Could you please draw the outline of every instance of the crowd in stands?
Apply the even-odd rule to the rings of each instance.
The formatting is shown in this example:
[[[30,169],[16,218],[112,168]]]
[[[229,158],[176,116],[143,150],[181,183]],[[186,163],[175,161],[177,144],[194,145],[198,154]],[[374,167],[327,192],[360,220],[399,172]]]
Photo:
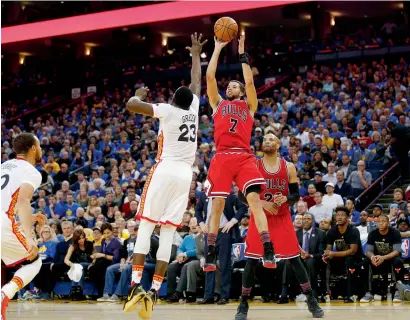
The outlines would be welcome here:
[[[374,266],[373,271],[384,261],[392,261],[396,278],[408,281],[407,271],[400,256],[399,240],[409,237],[409,190],[396,189],[389,208],[376,204],[371,215],[366,211],[357,211],[355,199],[379,177],[379,169],[385,170],[399,160],[403,183],[408,177],[408,149],[410,145],[410,65],[402,58],[391,64],[382,59],[359,64],[337,62],[333,67],[313,65],[306,74],[296,75],[290,84],[274,91],[270,97],[262,99],[255,119],[251,148],[256,157],[263,156],[262,145],[263,135],[273,131],[281,140],[280,155],[297,167],[301,199],[292,209],[292,217],[302,250],[302,255],[316,294],[324,299],[330,294],[325,285],[326,262],[333,259],[331,248],[345,252],[350,244],[359,244],[357,251],[345,253],[346,269],[361,263]],[[12,139],[23,131],[36,133],[43,149],[43,157],[37,168],[42,174],[42,187],[35,193],[32,212],[47,215],[48,224],[41,228],[37,223],[33,228],[33,236],[38,242],[43,263],[41,271],[34,281],[35,290],[21,293],[20,298],[50,299],[55,283],[64,279],[72,264],[82,264],[85,276],[72,285],[72,300],[84,299],[82,288],[85,277],[95,283],[100,301],[117,301],[126,294],[130,279],[131,254],[138,232],[138,221],[134,221],[143,188],[158,151],[158,120],[126,112],[125,103],[133,94],[133,89],[145,85],[140,81],[80,102],[72,109],[62,109],[58,116],[32,118],[26,126],[21,120],[11,127],[1,125],[2,163],[13,158]],[[168,272],[168,302],[174,302],[184,298],[188,302],[196,301],[197,277],[204,277],[201,267],[204,262],[204,245],[207,231],[203,187],[215,148],[213,124],[203,81],[198,147],[190,192],[182,227],[177,230],[174,240],[174,250]],[[237,282],[231,279],[232,264],[240,269],[241,261],[229,261],[229,277],[222,271],[213,278],[216,284],[204,284],[213,288],[202,302],[206,304],[219,300],[221,304],[235,296]],[[291,295],[292,277],[284,279],[278,270],[270,283],[261,283],[261,291],[264,301],[274,300],[285,304]],[[230,244],[244,242],[249,221],[248,211],[232,199],[232,210],[241,214],[224,222],[236,226],[239,236],[232,236]],[[175,87],[170,81],[165,87],[159,83],[149,91],[147,102],[171,102]],[[153,266],[160,232],[158,227],[152,237],[151,250],[145,265]],[[351,303],[358,289],[357,283],[348,272],[348,286],[345,301]],[[226,77],[218,81],[221,97],[230,79]],[[376,292],[367,286],[364,292],[369,301]],[[347,230],[350,235],[342,244],[339,235]],[[361,274],[359,284],[367,282],[368,277]],[[114,285],[116,274],[121,274],[118,286]],[[380,235],[389,235],[380,246]],[[232,197],[236,198],[238,190],[233,186]],[[318,289],[318,276],[323,281]],[[288,268],[284,262],[281,270]],[[382,216],[387,208],[387,217]],[[313,243],[312,232],[316,235]]]

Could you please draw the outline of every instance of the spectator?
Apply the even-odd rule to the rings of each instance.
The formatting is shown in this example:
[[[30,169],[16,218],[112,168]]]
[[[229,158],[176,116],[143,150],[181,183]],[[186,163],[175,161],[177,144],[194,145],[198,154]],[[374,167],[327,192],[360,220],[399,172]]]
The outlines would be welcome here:
[[[322,202],[324,206],[331,208],[333,210],[338,206],[343,206],[344,204],[342,197],[338,194],[334,193],[335,188],[333,183],[329,182],[326,185],[326,190],[327,194],[323,196]]]
[[[389,220],[387,216],[381,215],[378,222],[378,228],[370,232],[368,236],[366,255],[370,260],[373,274],[385,274],[389,272],[392,265],[397,280],[402,281],[404,280],[404,266],[403,261],[401,258],[401,237],[399,231],[389,226]],[[369,291],[359,302],[369,302],[374,299],[372,293]],[[397,291],[395,292],[393,302],[401,302],[400,293]]]
[[[372,181],[372,177],[370,173],[369,172],[365,170],[365,165],[364,161],[360,160],[357,164],[358,167],[356,171],[353,171],[347,180],[347,184],[348,182],[352,187],[353,195],[354,197],[358,197],[362,192],[370,186]]]
[[[361,140],[359,143],[360,149],[355,151],[353,157],[353,163],[357,163],[360,161],[364,161],[368,162],[372,160],[374,157],[374,153],[370,150],[367,148],[367,144],[366,141]]]
[[[340,170],[342,170],[344,174],[345,179],[347,179],[349,178],[351,173],[356,170],[356,167],[352,165],[351,166],[350,159],[349,155],[343,155],[342,158],[342,165],[340,168]]]
[[[309,209],[316,204],[315,199],[315,195],[317,191],[317,190],[314,184],[309,184],[308,189],[308,195],[304,197],[303,196],[303,201],[307,203],[308,209]]]
[[[399,231],[402,239],[403,238],[410,238],[410,224],[409,219],[405,217],[402,217],[397,220],[397,228]]]
[[[359,230],[348,223],[349,211],[344,207],[336,207],[336,217],[337,225],[331,228],[328,232],[326,238],[326,249],[323,256],[323,260],[326,264],[330,262],[330,269],[332,274],[345,274],[348,269],[347,276],[348,281],[347,290],[347,295],[344,300],[345,303],[352,303],[356,301],[355,294],[358,282],[357,278],[360,274],[365,279],[367,278],[368,270],[368,265],[365,257],[362,251]],[[336,251],[332,251],[334,244],[336,247]]]
[[[67,265],[63,262],[68,251],[69,247],[72,243],[73,230],[73,226],[72,222],[68,221],[64,221],[61,223],[62,233],[65,239],[61,241],[56,245],[56,253],[53,262],[50,266],[51,270],[51,279],[52,281],[50,285],[50,293],[54,287],[55,283],[60,280],[60,279],[69,269]]]
[[[404,194],[403,190],[399,188],[395,188],[397,189],[394,189],[393,198],[394,196],[393,203],[396,204],[397,204],[399,210],[405,212],[406,216],[410,215],[407,209],[407,205],[406,201],[403,200]]]
[[[169,264],[167,271],[167,296],[172,297],[174,293],[178,292],[182,294],[183,290],[186,286],[187,276],[187,269],[186,264],[190,261],[197,260],[196,254],[195,239],[196,234],[197,236],[198,230],[197,222],[196,218],[192,218],[190,222],[190,234],[185,237],[181,245],[177,251],[177,255],[176,260]],[[180,280],[177,287],[177,278],[178,274],[180,276]]]
[[[328,173],[323,176],[323,180],[331,183],[334,185],[337,183],[337,179],[335,171],[335,167],[336,167],[334,163],[332,162],[331,161],[328,165]]]
[[[409,178],[409,161],[408,154],[410,150],[410,131],[409,127],[401,124],[396,123],[392,120],[387,122],[387,126],[391,132],[391,140],[386,145],[392,145],[393,150],[397,156],[400,163],[401,174],[403,179]]]
[[[322,220],[319,224],[319,229],[320,229],[326,232],[331,228],[332,224],[332,220],[328,218],[326,218]]]
[[[348,197],[346,200],[346,207],[349,211],[350,221],[355,226],[359,224],[360,220],[360,211],[359,213],[356,209],[355,211],[355,198],[351,197]]]
[[[89,196],[96,196],[97,198],[101,197],[105,197],[106,193],[106,191],[101,188],[103,181],[102,179],[98,178],[94,180],[93,179],[93,183],[94,189],[91,191],[89,191]]]
[[[325,187],[327,183],[327,181],[323,181],[323,176],[322,172],[318,171],[316,171],[314,177],[314,181],[316,190],[321,193],[323,194],[326,193],[326,189]]]
[[[296,204],[296,210],[298,215],[300,215],[304,216],[308,211],[307,203],[303,201],[298,201]]]
[[[367,211],[363,211],[360,213],[359,224],[357,227],[360,233],[360,238],[362,245],[362,246],[367,243],[368,235],[372,228],[368,220],[369,215]]]
[[[50,266],[55,256],[57,244],[57,239],[53,229],[49,225],[44,225],[40,233],[39,246],[39,255],[42,261],[42,265],[40,270],[34,279],[34,285],[38,290],[37,294],[35,298],[43,300],[51,300],[51,296],[50,294],[53,288],[51,287],[50,282],[51,271]]]
[[[135,243],[138,231],[138,228],[135,221],[129,221],[127,228],[130,234],[130,237],[124,241],[122,248],[122,255],[120,263],[113,264],[107,268],[105,279],[104,292],[102,297],[96,301],[103,302],[117,302],[121,300],[121,297],[126,296],[127,294],[130,283],[132,268],[132,259],[134,248]],[[115,291],[114,290],[114,285],[115,275],[119,273],[121,274],[119,282]],[[155,246],[151,246],[150,253],[154,249],[155,251]]]
[[[101,252],[101,251],[102,233],[100,227],[96,226],[92,229],[93,231],[93,235],[94,243],[93,241],[94,251],[97,252]]]
[[[311,213],[314,217],[315,223],[318,224],[324,219],[327,218],[331,220],[332,218],[332,208],[327,206],[323,203],[323,197],[321,192],[316,192],[315,195],[315,205],[309,209],[309,213]]]
[[[243,217],[240,222],[239,229],[241,235],[242,241],[243,243],[247,233],[248,229],[249,221],[250,216],[246,213]]]
[[[314,221],[313,214],[307,213],[302,217],[303,228],[296,232],[300,247],[302,248],[301,253],[301,258],[308,272],[310,282],[312,286],[313,294],[317,299],[318,296],[318,281],[317,277],[319,273],[322,262],[322,256],[324,252],[325,247],[325,243],[326,233],[313,225]]]
[[[102,296],[104,285],[106,270],[110,265],[120,262],[120,256],[121,244],[119,240],[115,238],[113,232],[113,228],[110,223],[104,223],[101,228],[102,234],[105,236],[101,243],[101,252],[95,253],[90,257],[94,260],[93,261],[89,269],[90,279],[95,283],[98,290],[99,296]]]
[[[83,293],[83,287],[84,277],[92,261],[91,257],[93,253],[94,249],[92,242],[87,240],[86,235],[83,230],[75,230],[72,238],[72,242],[64,259],[64,263],[71,268],[75,264],[80,264],[82,267],[82,276],[79,282],[72,281],[71,297],[73,301],[85,300]]]
[[[301,230],[303,226],[303,216],[298,214],[296,214],[294,218],[293,224],[295,229],[295,231]]]
[[[338,170],[336,175],[337,179],[337,181],[335,185],[335,190],[334,192],[342,197],[342,199],[352,196],[352,189],[350,184],[346,182],[345,181],[344,174],[343,170]]]

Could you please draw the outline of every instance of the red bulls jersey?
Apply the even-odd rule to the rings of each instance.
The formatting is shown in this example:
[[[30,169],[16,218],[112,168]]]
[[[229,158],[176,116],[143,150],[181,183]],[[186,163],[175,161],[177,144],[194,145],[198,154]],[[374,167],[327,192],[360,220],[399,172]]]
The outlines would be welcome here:
[[[278,193],[288,197],[289,188],[288,190],[289,180],[286,161],[282,158],[280,158],[279,163],[279,167],[276,172],[269,172],[265,167],[263,163],[263,159],[257,159],[257,165],[262,175],[266,182],[266,184],[262,191],[260,195],[261,200],[265,200],[269,202],[273,202],[273,196]],[[278,215],[289,214],[290,210],[289,203],[287,202],[276,208]]]
[[[245,100],[236,100],[232,101],[226,100],[222,100],[213,115],[215,132],[214,135],[217,151],[225,151],[229,149],[243,149],[250,153],[250,143],[254,119]]]

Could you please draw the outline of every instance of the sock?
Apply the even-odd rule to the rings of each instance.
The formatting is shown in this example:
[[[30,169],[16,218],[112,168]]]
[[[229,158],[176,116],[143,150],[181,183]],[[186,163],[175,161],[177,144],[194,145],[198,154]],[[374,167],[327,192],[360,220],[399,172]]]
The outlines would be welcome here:
[[[250,288],[248,288],[242,287],[242,295],[241,297],[242,301],[247,301],[249,299],[252,287]]]
[[[30,283],[32,279],[36,276],[40,269],[42,264],[41,260],[37,258],[37,260],[27,265],[22,266],[21,268],[17,270],[10,282],[3,286],[1,290],[10,299],[12,299],[17,291],[21,290],[23,287]]]
[[[144,266],[142,265],[132,265],[132,286],[140,284],[144,268]]]
[[[162,276],[160,276],[156,274],[154,274],[154,275],[151,288],[152,289],[158,292],[162,284],[164,277]]]
[[[210,233],[208,233],[207,240],[208,246],[215,246],[216,242],[216,234]]]
[[[308,282],[306,283],[300,284],[303,294],[304,294],[308,297],[312,296],[313,292],[312,291],[310,282]]]
[[[265,231],[264,231],[259,234],[260,236],[260,238],[263,244],[266,243],[270,243],[271,241],[269,232]]]

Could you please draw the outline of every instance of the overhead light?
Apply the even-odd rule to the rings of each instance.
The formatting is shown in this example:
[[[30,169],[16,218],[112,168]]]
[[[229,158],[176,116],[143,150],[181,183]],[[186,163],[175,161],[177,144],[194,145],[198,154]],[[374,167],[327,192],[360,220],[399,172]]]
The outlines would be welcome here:
[[[205,52],[202,52],[200,56],[201,58],[205,59],[207,56]]]
[[[335,26],[335,19],[332,15],[330,22],[331,26]]]
[[[278,52],[273,53],[277,56],[278,54]]]
[[[85,54],[86,56],[90,56],[91,52],[91,48],[90,47],[86,47],[85,50]]]
[[[164,35],[162,35],[162,46],[165,47],[167,46],[168,42],[168,37]]]
[[[23,65],[25,61],[25,57],[24,56],[20,56],[19,60],[19,64],[22,65]]]
[[[167,50],[167,53],[170,55],[172,55],[174,51],[175,50]]]
[[[192,53],[188,54],[191,56],[189,57],[192,57]]]
[[[242,37],[243,36],[245,35],[245,31],[243,29],[241,32]]]

